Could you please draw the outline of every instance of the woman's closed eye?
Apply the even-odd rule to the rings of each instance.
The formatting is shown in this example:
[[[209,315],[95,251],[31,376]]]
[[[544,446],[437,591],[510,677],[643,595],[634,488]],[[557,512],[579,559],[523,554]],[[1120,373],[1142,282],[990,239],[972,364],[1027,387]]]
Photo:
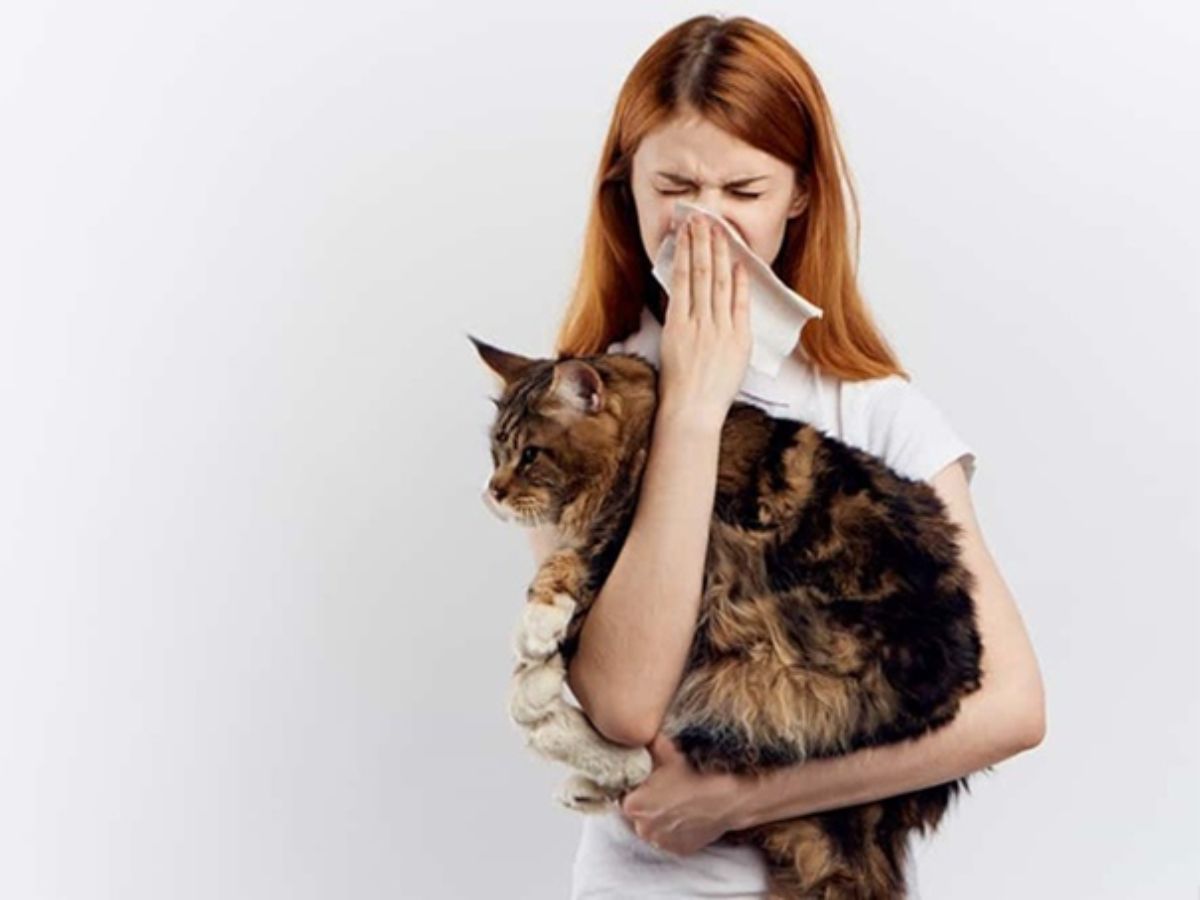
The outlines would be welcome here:
[[[762,193],[757,193],[734,190],[731,190],[730,193],[740,198],[747,199],[752,199],[762,196]],[[658,189],[659,194],[665,196],[677,196],[691,192],[687,190],[676,190],[672,191],[663,189]]]

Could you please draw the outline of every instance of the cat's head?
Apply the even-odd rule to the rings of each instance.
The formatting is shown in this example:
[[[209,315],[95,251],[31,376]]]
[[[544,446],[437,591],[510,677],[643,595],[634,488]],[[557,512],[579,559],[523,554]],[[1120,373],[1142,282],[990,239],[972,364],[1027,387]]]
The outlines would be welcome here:
[[[497,348],[468,335],[484,363],[501,380],[501,396],[492,399],[498,410],[489,433],[494,470],[484,491],[484,501],[497,516],[529,526],[556,522],[561,529],[582,528],[605,504],[605,500],[629,487],[626,482],[640,477],[657,395],[657,371],[648,361],[632,354],[608,354],[550,359],[529,358]]]

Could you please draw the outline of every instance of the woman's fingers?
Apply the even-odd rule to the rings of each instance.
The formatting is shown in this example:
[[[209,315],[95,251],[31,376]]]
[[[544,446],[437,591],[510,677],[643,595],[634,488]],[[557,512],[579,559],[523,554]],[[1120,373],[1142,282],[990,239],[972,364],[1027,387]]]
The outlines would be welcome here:
[[[690,226],[687,219],[676,228],[675,237],[676,243],[672,267],[672,283],[665,320],[677,319],[684,322],[691,317],[691,271]]]
[[[744,333],[749,330],[750,303],[749,298],[749,274],[744,262],[739,260],[733,267],[732,280],[731,320],[734,330]]]
[[[672,318],[671,306],[679,317],[733,328],[737,322],[738,284],[734,274],[737,268],[742,268],[741,295],[743,307],[748,307],[748,278],[743,266],[735,266],[729,239],[720,227],[695,213],[686,217],[676,230],[676,245],[667,318]],[[742,309],[742,321],[745,325],[746,309]]]
[[[732,327],[732,288],[730,266],[730,251],[728,239],[721,227],[713,225],[712,280],[711,315],[715,323],[727,328]]]
[[[691,318],[704,322],[712,322],[712,286],[711,227],[706,220],[700,219],[694,225],[691,246]]]

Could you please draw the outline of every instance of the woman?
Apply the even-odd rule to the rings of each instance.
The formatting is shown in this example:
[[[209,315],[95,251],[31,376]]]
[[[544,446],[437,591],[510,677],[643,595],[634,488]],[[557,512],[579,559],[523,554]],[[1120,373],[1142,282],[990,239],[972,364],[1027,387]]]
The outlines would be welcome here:
[[[765,897],[765,865],[757,849],[720,840],[727,831],[873,800],[956,779],[1039,744],[1045,728],[1040,672],[1016,606],[984,542],[968,493],[975,455],[910,381],[872,321],[855,283],[843,184],[854,202],[828,106],[815,75],[796,50],[777,33],[751,19],[699,16],[668,31],[638,60],[620,93],[605,146],[586,235],[581,275],[558,340],[558,352],[638,351],[660,366],[660,401],[635,520],[625,544],[585,623],[567,682],[597,730],[616,743],[650,746],[655,771],[610,814],[585,817],[571,897]],[[734,398],[758,404],[773,415],[801,419],[881,457],[903,474],[929,480],[963,529],[964,560],[978,580],[979,627],[984,646],[983,687],[966,699],[952,724],[905,744],[871,748],[753,776],[698,774],[658,730],[681,676],[696,622],[722,423]],[[720,233],[672,221],[675,200],[682,197],[720,213],[784,281],[821,308],[775,381],[747,369],[750,351],[745,275],[731,267],[729,245]],[[660,244],[672,228],[680,228],[675,281],[668,297],[650,273]],[[542,528],[531,532],[537,560],[547,554],[554,536]]]

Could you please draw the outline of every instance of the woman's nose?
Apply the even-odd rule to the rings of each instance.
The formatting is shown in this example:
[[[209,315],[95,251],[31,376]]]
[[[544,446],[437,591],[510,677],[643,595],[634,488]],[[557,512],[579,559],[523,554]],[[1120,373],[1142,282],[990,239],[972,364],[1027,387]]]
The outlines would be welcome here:
[[[745,241],[745,234],[734,218],[729,214],[733,211],[728,209],[728,204],[723,204],[721,199],[696,199],[690,201],[719,216]],[[678,213],[673,213],[669,231],[676,232],[688,215],[689,210],[685,209]]]
[[[698,194],[691,194],[681,198],[688,202],[702,207],[725,218],[728,211],[725,207],[724,201],[719,192],[708,193],[703,191]],[[672,211],[672,225],[678,227],[690,212],[686,208],[678,212]]]
[[[727,218],[735,213],[736,200],[731,197],[728,189],[714,185],[701,188],[692,199],[696,203]]]

